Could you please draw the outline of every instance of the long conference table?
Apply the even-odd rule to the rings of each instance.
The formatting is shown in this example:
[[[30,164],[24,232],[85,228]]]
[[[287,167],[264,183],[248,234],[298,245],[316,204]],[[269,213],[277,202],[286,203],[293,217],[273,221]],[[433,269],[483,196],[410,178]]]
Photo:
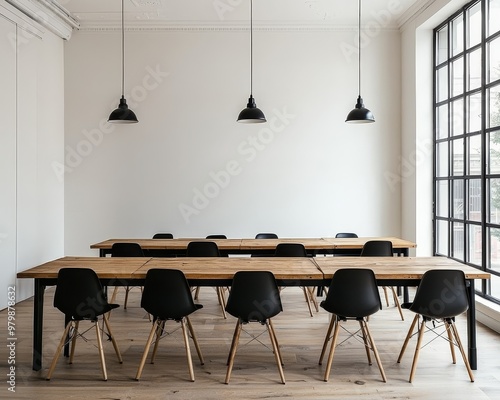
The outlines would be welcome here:
[[[444,257],[313,257],[309,258],[251,257],[231,257],[199,258],[183,257],[171,258],[131,257],[127,258],[117,257],[63,257],[18,273],[16,277],[34,279],[33,356],[32,364],[34,371],[42,368],[44,291],[46,287],[56,285],[58,272],[62,267],[84,267],[94,269],[104,286],[142,286],[149,268],[162,268],[177,269],[183,271],[191,286],[230,286],[235,272],[243,270],[262,270],[271,271],[275,276],[280,286],[328,286],[335,271],[341,268],[369,268],[374,271],[379,286],[418,286],[424,272],[433,269],[458,269],[465,272],[470,303],[467,316],[468,350],[471,369],[477,369],[476,329],[474,279],[490,279],[490,274]]]
[[[388,240],[392,242],[394,255],[409,256],[409,248],[415,248],[416,244],[410,241],[394,237],[360,237],[358,238],[289,238],[267,239],[211,239],[189,238],[161,239],[110,239],[90,245],[90,249],[99,249],[99,255],[103,257],[111,254],[112,245],[115,243],[126,242],[131,242],[138,243],[144,251],[154,251],[155,255],[163,253],[166,256],[185,256],[187,245],[192,241],[212,241],[216,243],[221,253],[225,255],[232,254],[248,254],[273,255],[277,244],[282,243],[302,243],[309,255],[328,254],[359,254],[364,244],[370,240]]]

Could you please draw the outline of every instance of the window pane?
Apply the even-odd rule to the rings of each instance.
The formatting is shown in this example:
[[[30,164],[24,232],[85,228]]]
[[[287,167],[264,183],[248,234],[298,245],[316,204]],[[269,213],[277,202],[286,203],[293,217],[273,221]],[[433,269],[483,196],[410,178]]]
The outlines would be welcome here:
[[[437,205],[436,210],[437,216],[444,217],[448,218],[448,181],[443,180],[437,182],[437,189],[436,187],[437,193],[436,199]]]
[[[489,215],[489,222],[496,224],[500,224],[500,179],[496,179],[492,178],[493,179],[489,179],[489,208],[490,206]]]
[[[489,32],[488,36],[500,30],[500,0],[489,0]]]
[[[469,102],[468,123],[468,128],[467,132],[476,132],[481,130],[481,105],[482,107],[481,101],[481,97],[482,99],[481,93],[477,93],[468,97]]]
[[[500,126],[500,84],[487,90],[489,101],[489,112],[488,127],[493,127]]]
[[[469,152],[468,159],[468,175],[481,175],[481,135],[474,135],[469,138],[469,143],[468,148]]]
[[[498,38],[492,41],[488,44],[489,52],[488,78],[488,83],[492,82],[500,78],[500,36]]]
[[[437,72],[437,100],[438,102],[444,100],[448,98],[448,68],[446,64],[444,67],[440,68]]]
[[[463,15],[460,15],[459,17],[452,21],[452,55],[454,56],[458,54],[463,51],[463,42],[464,38],[463,27]]]
[[[436,115],[437,121],[436,120],[437,139],[447,138],[448,136],[448,104],[445,104],[439,107],[438,107]]]
[[[452,97],[456,96],[463,93],[464,74],[463,63],[463,57],[460,57],[452,63]]]
[[[459,139],[452,142],[452,153],[453,167],[452,171],[454,176],[460,176],[464,175],[464,162],[463,143],[463,139]]]
[[[448,59],[448,28],[449,27],[445,26],[437,33],[437,64],[439,64],[443,62]]]
[[[437,143],[436,164],[436,173],[438,177],[447,177],[449,173],[448,164],[449,160],[448,155],[448,142]]]
[[[468,65],[469,67],[468,86],[468,90],[472,90],[481,87],[481,49],[479,49],[469,54],[469,61]]]
[[[496,228],[490,228],[489,230],[490,236],[489,234],[490,246],[490,257],[489,264],[491,269],[498,271],[500,271],[500,229]],[[500,292],[500,287],[497,287],[497,290]],[[498,292],[499,298],[500,294]]]
[[[482,264],[482,248],[481,231],[481,227],[477,225],[470,225],[469,228],[468,249],[469,257],[469,262],[470,262],[479,266]]]
[[[481,183],[480,179],[470,179],[468,186],[469,191],[468,196],[469,212],[468,219],[472,221],[476,221],[481,222],[481,198],[482,192],[481,187]]]
[[[500,174],[500,131],[495,131],[490,133],[489,148],[489,174]]]
[[[464,114],[463,105],[464,103],[462,98],[453,102],[451,106],[452,108],[452,136],[460,135],[464,135]]]
[[[460,219],[464,219],[464,180],[453,180],[453,218]]]
[[[464,257],[464,223],[453,223],[453,257],[465,262]]]
[[[469,48],[481,42],[481,3],[480,1],[469,10],[469,44],[468,48]]]
[[[441,255],[449,256],[448,249],[448,242],[449,238],[448,231],[448,221],[437,220],[437,224],[436,241],[437,239],[436,248],[436,252]]]

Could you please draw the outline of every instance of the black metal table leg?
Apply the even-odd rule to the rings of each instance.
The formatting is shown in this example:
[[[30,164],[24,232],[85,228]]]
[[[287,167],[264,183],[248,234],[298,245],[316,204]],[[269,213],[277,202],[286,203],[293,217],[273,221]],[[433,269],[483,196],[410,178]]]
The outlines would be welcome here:
[[[32,366],[33,370],[38,371],[42,368],[42,349],[43,317],[44,295],[45,285],[41,279],[35,279],[34,286],[35,293],[34,294],[34,307],[33,330],[33,355]]]
[[[469,308],[467,314],[467,330],[468,340],[469,360],[470,366],[472,370],[477,370],[477,359],[476,336],[476,318],[475,301],[475,297],[474,280],[470,279],[468,282],[467,289],[469,296],[470,301]]]

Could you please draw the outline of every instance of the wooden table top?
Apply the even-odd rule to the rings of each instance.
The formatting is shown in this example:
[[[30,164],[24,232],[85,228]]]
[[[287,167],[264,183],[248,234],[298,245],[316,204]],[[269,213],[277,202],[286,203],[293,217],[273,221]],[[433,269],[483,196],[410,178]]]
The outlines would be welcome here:
[[[368,241],[373,240],[384,240],[391,241],[393,248],[416,248],[416,244],[410,241],[394,237],[361,237],[357,238],[322,238],[331,244],[336,248],[341,249],[357,249],[362,248],[364,244]]]
[[[285,279],[289,280],[298,279],[312,279],[319,280],[323,279],[323,274],[318,268],[311,258],[301,257],[224,257],[217,258],[211,257],[180,257],[178,258],[153,258],[133,273],[133,276],[138,279],[142,279],[146,277],[147,271],[152,268],[163,268],[178,269],[183,271],[187,279],[232,279],[235,273],[242,270],[249,271],[270,271],[274,274],[276,279]]]
[[[374,271],[377,279],[421,279],[422,275],[428,270],[433,269],[458,269],[464,271],[465,275],[467,279],[490,279],[491,275],[488,273],[466,265],[445,257],[315,257],[314,261],[324,274],[325,279],[331,279],[335,271],[341,268],[368,268]]]
[[[133,273],[150,260],[150,257],[72,257],[68,256],[53,260],[17,274],[17,278],[56,278],[60,269],[65,267],[82,268],[90,268],[94,270],[100,278],[107,279],[129,279],[133,278]]]
[[[275,249],[277,244],[282,243],[300,243],[310,250],[339,248],[340,249],[357,249],[362,248],[365,242],[369,240],[390,240],[393,244],[393,248],[415,248],[416,244],[410,241],[405,240],[393,237],[362,237],[358,238],[289,238],[267,239],[214,239],[192,238],[156,239],[110,239],[90,245],[90,249],[104,249],[109,250],[114,243],[130,242],[137,243],[144,249],[157,250],[181,250],[185,249],[190,241],[211,241],[216,243],[220,250],[270,250]]]

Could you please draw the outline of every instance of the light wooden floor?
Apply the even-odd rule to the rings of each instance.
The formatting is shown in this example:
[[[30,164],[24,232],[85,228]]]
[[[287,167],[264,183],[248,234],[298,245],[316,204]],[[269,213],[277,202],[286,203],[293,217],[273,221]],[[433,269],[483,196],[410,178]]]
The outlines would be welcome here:
[[[413,314],[405,310],[406,321],[401,321],[395,307],[385,308],[371,318],[370,326],[386,371],[388,383],[382,383],[376,364],[368,366],[363,346],[355,340],[350,340],[337,349],[329,382],[323,382],[323,367],[318,365],[318,359],[330,316],[323,309],[311,319],[302,292],[299,288],[287,288],[281,293],[285,311],[273,320],[282,350],[286,385],[281,384],[272,352],[255,341],[239,348],[230,384],[225,386],[226,361],[235,323],[234,317],[223,320],[213,288],[202,288],[199,302],[205,306],[191,317],[205,360],[205,366],[200,366],[192,345],[193,359],[196,381],[190,382],[179,323],[170,322],[171,336],[162,339],[155,364],[146,363],[140,382],[134,380],[137,368],[150,327],[146,314],[139,306],[140,290],[134,288],[129,299],[129,308],[114,310],[111,321],[125,363],[118,364],[110,342],[105,342],[108,382],[102,380],[93,330],[87,334],[88,342],[78,341],[74,364],[70,366],[62,356],[50,382],[44,378],[63,329],[63,316],[52,305],[53,289],[47,289],[45,302],[43,370],[36,372],[31,370],[32,322],[32,299],[16,305],[16,394],[9,393],[5,377],[8,370],[7,333],[7,311],[0,312],[0,325],[3,332],[3,343],[0,347],[0,368],[3,378],[0,384],[0,398],[49,400],[58,399],[237,399],[289,398],[300,399],[461,399],[500,399],[500,335],[478,325],[478,370],[474,371],[476,380],[471,384],[461,358],[452,364],[448,345],[443,339],[435,340],[422,350],[415,379],[411,385],[408,380],[415,341],[412,341],[401,364],[395,363]],[[465,317],[459,317],[457,322],[463,341],[466,341]],[[259,324],[251,324],[246,326],[250,332],[257,333],[263,329]],[[268,335],[259,337],[265,344],[270,345]],[[248,342],[248,336],[242,335],[242,343]]]

